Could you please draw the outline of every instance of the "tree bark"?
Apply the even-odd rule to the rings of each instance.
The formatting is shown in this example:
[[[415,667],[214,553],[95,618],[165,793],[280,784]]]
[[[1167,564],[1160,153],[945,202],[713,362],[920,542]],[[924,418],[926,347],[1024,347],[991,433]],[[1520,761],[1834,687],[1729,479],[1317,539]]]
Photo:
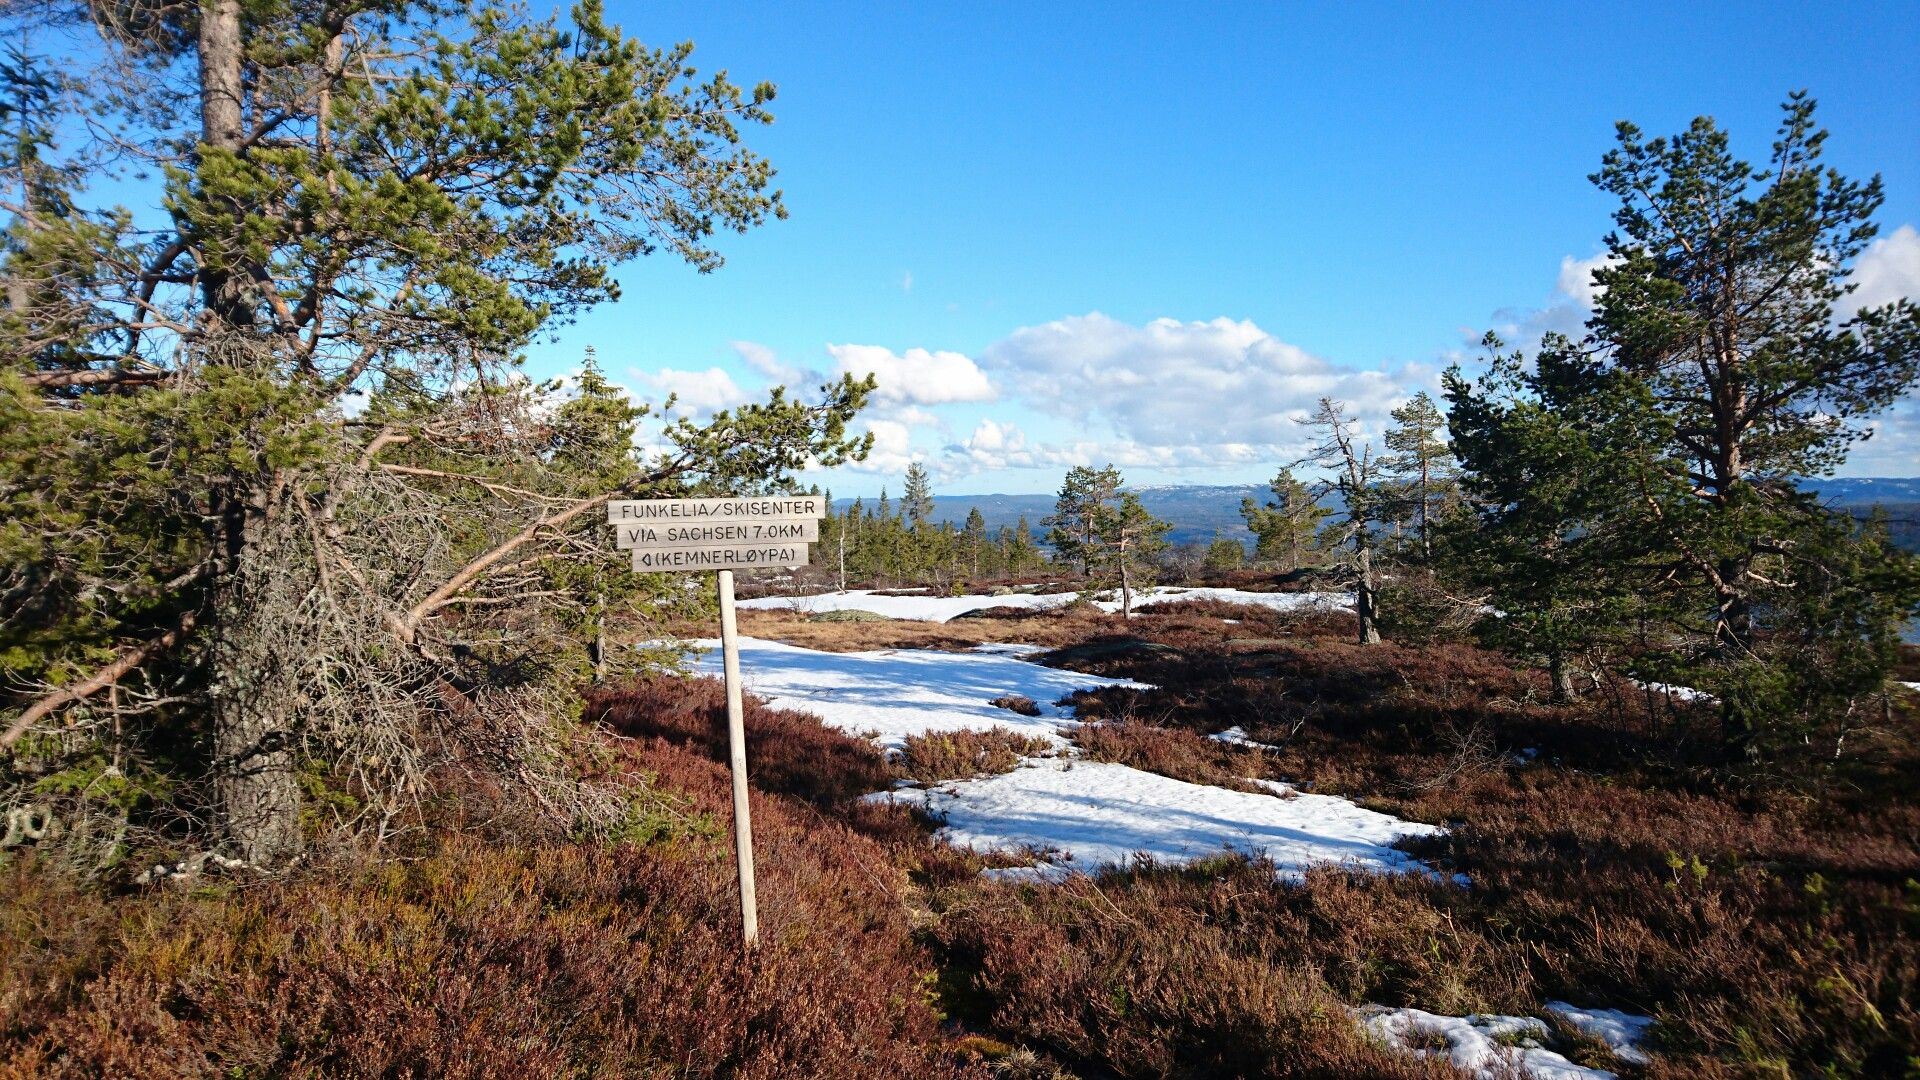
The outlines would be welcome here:
[[[244,48],[239,0],[202,0],[198,40],[203,147],[238,152],[244,142]],[[254,322],[245,274],[238,267],[221,264],[226,260],[216,259],[201,265],[202,290],[209,309],[227,329],[249,328]],[[241,215],[236,207],[234,214],[236,230]],[[232,237],[214,237],[230,244]]]
[[[256,866],[276,866],[299,852],[302,845],[299,817],[301,794],[296,772],[295,733],[297,710],[304,699],[298,638],[300,624],[286,607],[291,589],[301,589],[305,578],[294,567],[271,565],[274,553],[257,541],[243,553],[238,568],[218,589],[214,638],[210,659],[214,679],[211,689],[214,742],[213,778],[224,831],[242,859]]]
[[[1549,668],[1552,684],[1550,703],[1558,705],[1570,704],[1574,697],[1571,668],[1563,654],[1556,652],[1549,657]]]
[[[1356,536],[1356,567],[1357,571],[1356,594],[1356,611],[1358,619],[1358,640],[1361,645],[1380,644],[1381,638],[1377,628],[1376,598],[1377,584],[1371,558],[1370,545],[1363,527]]]

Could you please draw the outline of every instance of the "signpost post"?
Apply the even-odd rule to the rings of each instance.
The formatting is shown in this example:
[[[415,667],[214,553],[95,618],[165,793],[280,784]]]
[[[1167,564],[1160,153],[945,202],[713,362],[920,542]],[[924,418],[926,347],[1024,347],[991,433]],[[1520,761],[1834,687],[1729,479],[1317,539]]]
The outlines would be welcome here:
[[[635,572],[717,570],[737,860],[744,944],[750,949],[757,944],[757,908],[748,797],[744,713],[734,592],[734,570],[808,565],[809,544],[818,540],[818,520],[827,510],[822,496],[761,497],[608,501],[608,522],[617,527],[616,546],[630,551]]]

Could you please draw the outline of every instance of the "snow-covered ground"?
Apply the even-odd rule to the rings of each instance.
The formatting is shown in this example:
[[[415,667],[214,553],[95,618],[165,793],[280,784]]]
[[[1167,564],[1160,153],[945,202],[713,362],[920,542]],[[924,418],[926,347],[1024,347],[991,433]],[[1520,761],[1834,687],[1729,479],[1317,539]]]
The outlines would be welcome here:
[[[1650,1059],[1638,1046],[1654,1023],[1651,1017],[1640,1016],[1617,1010],[1600,1008],[1582,1009],[1562,1001],[1548,1001],[1544,1008],[1576,1029],[1605,1043],[1622,1062],[1635,1065],[1647,1065]]]
[[[769,597],[740,601],[738,607],[794,611],[807,614],[844,610],[865,610],[891,618],[944,623],[966,612],[993,607],[1008,607],[1029,610],[1045,610],[1064,606],[1074,601],[1077,593],[940,596],[927,595],[889,596],[863,590],[790,597]],[[1351,606],[1352,594],[1336,592],[1264,593],[1222,588],[1186,588],[1160,587],[1135,593],[1134,608],[1184,600],[1215,600],[1266,607],[1281,611],[1311,609],[1338,610]],[[1114,613],[1122,606],[1117,598],[1092,601],[1103,610]]]
[[[898,750],[909,736],[931,732],[1004,728],[1065,746],[1057,732],[1075,723],[1070,710],[1054,704],[1075,691],[1118,685],[1140,687],[1141,683],[1044,667],[1018,658],[1036,647],[993,645],[968,653],[921,650],[888,650],[846,653],[822,652],[755,638],[740,639],[744,688],[778,708],[800,710],[818,715],[829,725],[854,735],[871,736],[885,749]],[[707,651],[697,663],[697,673],[717,677],[722,673],[717,639],[692,642]],[[1024,716],[989,703],[1004,694],[1029,697],[1041,710],[1040,716]]]
[[[1658,682],[1645,682],[1635,679],[1629,679],[1635,685],[1652,693],[1663,693],[1677,701],[1693,701],[1698,700],[1716,703],[1717,699],[1702,691],[1688,687]]]
[[[1416,1009],[1369,1006],[1356,1012],[1362,1024],[1382,1042],[1420,1056],[1439,1055],[1470,1075],[1488,1080],[1503,1080],[1516,1074],[1529,1080],[1617,1080],[1614,1072],[1579,1065],[1542,1045],[1548,1034],[1548,1024],[1534,1017],[1490,1015],[1446,1016]],[[1546,1006],[1575,1027],[1606,1042],[1621,1061],[1644,1065],[1647,1056],[1634,1047],[1653,1020],[1611,1010],[1581,1010],[1560,1001]],[[1445,1050],[1432,1045],[1444,1040]]]
[[[1253,740],[1244,729],[1238,726],[1234,726],[1227,729],[1207,736],[1211,740],[1252,749],[1279,749],[1273,745]]]
[[[914,649],[832,654],[749,637],[740,641],[745,688],[777,707],[810,711],[838,730],[872,737],[882,747],[897,751],[912,734],[999,727],[1048,740],[1062,756],[1026,759],[1011,773],[946,782],[927,789],[904,788],[871,796],[920,805],[944,821],[946,840],[983,849],[1040,849],[1054,853],[1049,864],[1027,872],[1045,877],[1122,862],[1141,852],[1167,862],[1183,862],[1229,849],[1267,854],[1291,877],[1309,865],[1333,863],[1384,871],[1419,871],[1422,864],[1388,845],[1403,837],[1436,833],[1437,829],[1360,808],[1344,799],[1299,793],[1284,784],[1268,783],[1269,795],[1192,784],[1116,764],[1076,760],[1060,732],[1078,723],[1057,701],[1077,690],[1138,683],[1044,667],[1018,658],[1032,647],[990,645],[966,654]],[[1007,694],[1021,694],[1038,704],[1042,714],[1030,718],[989,704]],[[720,674],[716,641],[693,643],[709,650],[696,665],[700,674]]]
[[[1332,864],[1379,872],[1426,872],[1421,863],[1391,845],[1399,839],[1443,831],[1267,779],[1255,782],[1268,793],[1251,793],[1189,783],[1118,764],[1083,760],[1060,734],[1079,722],[1057,702],[1076,690],[1139,683],[1039,666],[1025,659],[1042,648],[1018,644],[988,644],[966,653],[914,650],[831,653],[746,637],[740,642],[745,687],[774,706],[811,712],[832,726],[897,751],[912,734],[999,727],[1042,738],[1057,748],[1051,756],[1024,758],[1012,772],[873,793],[866,797],[921,807],[943,822],[943,840],[984,850],[1032,852],[1038,863],[989,873],[1046,880],[1143,856],[1176,864],[1230,849],[1269,857],[1285,878],[1296,879],[1310,866]],[[1441,1056],[1470,1075],[1487,1080],[1613,1080],[1613,1072],[1578,1065],[1546,1047],[1550,1028],[1537,1017],[1489,1015],[1447,1016],[1414,1009],[1366,1006],[1354,1018],[1383,1042],[1415,1054]],[[1067,596],[881,597],[866,592],[802,598],[813,611],[861,608],[900,618],[943,621],[972,608],[999,605],[1050,607],[1067,603]],[[1652,1019],[1551,1001],[1545,1009],[1609,1045],[1622,1062],[1644,1065],[1647,1057],[1637,1047]],[[1155,600],[1197,596],[1280,606],[1338,602],[1301,594],[1260,594],[1210,590],[1155,590]],[[1030,718],[989,704],[1008,693],[1028,697],[1042,713]],[[704,641],[698,672],[720,675],[716,641]],[[1228,744],[1258,748],[1243,729],[1231,728],[1211,737]],[[797,602],[771,598],[742,606],[773,607]]]
[[[1442,830],[1370,811],[1335,797],[1293,793],[1255,794],[1189,783],[1118,764],[1069,759],[1029,759],[1010,773],[919,789],[907,788],[868,797],[920,806],[945,823],[941,837],[954,844],[984,850],[1036,848],[1058,853],[1048,864],[1001,873],[1055,878],[1079,869],[1089,870],[1144,854],[1164,863],[1181,863],[1230,849],[1268,855],[1288,878],[1297,879],[1309,865],[1338,864],[1374,871],[1418,871],[1422,864],[1388,845],[1404,837],[1437,833]]]

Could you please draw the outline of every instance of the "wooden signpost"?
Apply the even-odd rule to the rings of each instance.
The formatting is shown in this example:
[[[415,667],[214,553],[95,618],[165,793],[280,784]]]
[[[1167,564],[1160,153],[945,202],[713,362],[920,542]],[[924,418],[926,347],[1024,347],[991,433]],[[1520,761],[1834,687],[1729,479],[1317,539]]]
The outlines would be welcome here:
[[[616,547],[629,551],[635,572],[717,571],[734,813],[734,823],[744,943],[751,949],[757,942],[757,909],[747,783],[746,751],[733,574],[734,570],[808,565],[809,544],[818,540],[819,519],[827,512],[823,496],[760,497],[608,501],[608,522],[617,528]]]

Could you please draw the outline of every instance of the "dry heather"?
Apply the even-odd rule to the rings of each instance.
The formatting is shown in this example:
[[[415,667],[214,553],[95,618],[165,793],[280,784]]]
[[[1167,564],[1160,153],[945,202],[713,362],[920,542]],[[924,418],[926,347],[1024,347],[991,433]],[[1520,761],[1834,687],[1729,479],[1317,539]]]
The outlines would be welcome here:
[[[749,705],[764,948],[749,964],[738,957],[718,683],[657,679],[596,695],[586,712],[607,731],[583,769],[635,792],[624,841],[537,842],[454,813],[404,861],[315,866],[281,881],[97,893],[30,862],[0,871],[0,1076],[307,1075],[974,1076],[1263,1077],[1415,1077],[1446,1071],[1371,1044],[1346,1012],[1368,1001],[1448,1012],[1528,1012],[1554,997],[1655,1015],[1652,1068],[1622,1068],[1588,1039],[1560,1043],[1576,1059],[1641,1078],[1910,1075],[1920,1035],[1919,697],[1904,694],[1843,763],[1806,761],[1791,785],[1730,770],[1709,755],[1708,718],[1622,696],[1548,709],[1537,676],[1463,643],[1358,649],[1338,624],[1185,605],[1123,623],[1068,614],[1046,632],[1088,666],[1161,684],[1153,691],[1092,695],[1082,704],[1105,721],[1078,735],[1088,753],[1199,781],[1276,774],[1451,830],[1414,848],[1429,864],[1472,881],[1312,872],[1299,888],[1277,885],[1270,866],[1225,856],[1182,868],[1131,867],[1053,887],[991,882],[978,871],[1005,862],[931,844],[926,820],[857,798],[901,774],[867,746],[802,714]],[[897,769],[927,780],[1002,767],[1029,747],[987,734],[919,740]],[[1234,724],[1281,749],[1254,753],[1202,738]]]
[[[711,750],[715,697],[706,683],[656,683],[594,704],[632,737],[606,740],[591,766],[608,777],[649,781],[623,843],[527,844],[509,834],[440,832],[405,861],[313,868],[277,882],[154,888],[105,897],[35,864],[6,869],[0,905],[0,1075],[148,1077],[262,1075],[490,1077],[515,1076],[812,1077],[974,1075],[947,1043],[923,992],[931,965],[911,939],[904,876],[885,838],[921,845],[922,828],[902,811],[848,800],[888,779],[872,751],[803,717],[760,710],[754,715],[762,946],[749,963],[739,953],[725,770]]]
[[[752,609],[739,612],[742,633],[824,651],[845,652],[894,648],[919,648],[963,651],[988,642],[1013,642],[1055,647],[1072,643],[1102,630],[1124,625],[1119,618],[1086,605],[1058,612],[1039,612],[1011,607],[982,609],[945,624],[902,619],[855,622],[815,621],[795,611]]]

